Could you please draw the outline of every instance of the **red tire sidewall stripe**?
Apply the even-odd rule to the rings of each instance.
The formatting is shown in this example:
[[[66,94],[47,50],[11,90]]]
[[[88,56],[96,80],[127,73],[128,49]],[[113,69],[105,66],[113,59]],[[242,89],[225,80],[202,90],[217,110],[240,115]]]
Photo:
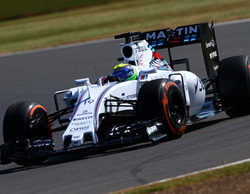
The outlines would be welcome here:
[[[37,104],[38,105],[33,106],[30,112],[30,117],[32,117],[34,113],[34,112],[37,108],[41,108],[47,113],[46,109],[41,105]]]
[[[47,115],[47,111],[42,105],[38,104],[36,105],[34,105],[31,110],[30,113],[30,119],[32,117],[36,109],[40,108],[44,110],[46,113]],[[49,129],[52,130],[52,127],[51,122],[48,117],[49,127]],[[51,131],[51,137],[53,137],[53,133]]]
[[[185,131],[186,127],[186,122],[184,126],[177,131],[174,128],[172,124],[168,115],[168,111],[167,109],[168,103],[168,99],[166,94],[168,91],[169,87],[175,85],[173,86],[179,87],[173,82],[171,81],[167,83],[164,88],[165,88],[163,95],[162,103],[163,105],[164,114],[169,127],[174,134],[181,134]]]

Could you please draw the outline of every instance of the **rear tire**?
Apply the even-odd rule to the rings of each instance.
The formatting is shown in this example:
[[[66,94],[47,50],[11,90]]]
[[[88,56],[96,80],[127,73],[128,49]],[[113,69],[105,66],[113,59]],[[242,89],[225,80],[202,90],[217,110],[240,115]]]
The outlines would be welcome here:
[[[162,120],[166,130],[166,133],[173,138],[177,138],[181,136],[185,131],[186,127],[187,113],[184,98],[181,91],[177,85],[173,81],[164,79],[158,79],[145,83],[141,88],[138,95],[138,101],[136,110],[136,114],[139,120],[146,120],[155,118],[159,118]]]
[[[221,61],[218,71],[218,80],[219,90],[223,105],[227,109],[226,114],[231,117],[236,117],[245,115],[250,113],[250,56],[235,56],[233,57],[226,58]]]
[[[52,134],[50,130],[51,127],[50,122],[47,116],[47,112],[45,108],[39,104],[32,102],[20,102],[12,105],[8,108],[6,113],[4,117],[3,126],[3,135],[4,143],[7,144],[11,142],[24,142],[23,145],[27,142],[31,142],[35,140],[43,139],[52,139]],[[41,163],[47,159],[45,158],[41,158],[37,159],[28,159],[14,161],[18,164],[25,165],[31,165]],[[25,152],[25,146],[15,148],[14,152],[23,151]]]

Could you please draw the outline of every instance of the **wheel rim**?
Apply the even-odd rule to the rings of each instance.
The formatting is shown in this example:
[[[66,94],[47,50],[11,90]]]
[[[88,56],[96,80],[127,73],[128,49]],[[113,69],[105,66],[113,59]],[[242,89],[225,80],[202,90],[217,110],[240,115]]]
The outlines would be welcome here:
[[[170,95],[170,97],[169,102],[170,100],[169,107],[169,111],[170,117],[173,122],[178,125],[182,125],[183,121],[185,117],[185,111],[182,100],[178,94],[174,92]]]

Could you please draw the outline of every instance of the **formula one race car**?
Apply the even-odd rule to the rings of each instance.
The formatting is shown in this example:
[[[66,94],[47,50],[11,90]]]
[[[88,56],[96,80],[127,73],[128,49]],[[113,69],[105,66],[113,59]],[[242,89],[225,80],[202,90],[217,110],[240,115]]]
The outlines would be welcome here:
[[[50,115],[42,105],[32,102],[21,102],[11,105],[5,114],[3,126],[3,135],[4,143],[1,147],[1,163],[6,164],[12,162],[23,165],[29,165],[41,163],[49,156],[81,149],[89,149],[119,144],[128,144],[145,141],[157,141],[165,137],[178,138],[185,132],[186,126],[224,111],[231,117],[241,116],[250,113],[250,56],[237,56],[224,59],[220,61],[218,52],[213,24],[201,23],[192,25],[178,27],[174,30],[168,28],[154,31],[142,32],[132,32],[116,35],[115,39],[125,38],[125,43],[121,45],[122,63],[114,68],[114,72],[110,75],[102,77],[94,84],[90,83],[88,78],[74,80],[78,87],[56,92],[54,96],[56,111]],[[185,45],[201,44],[207,75],[206,79],[201,79],[190,71],[188,58],[172,60],[171,48]],[[55,150],[52,133],[56,132],[64,130],[62,137],[63,150]],[[156,50],[167,48],[169,63],[164,60]],[[174,71],[176,65],[181,63],[186,65],[186,70],[180,71]],[[66,102],[63,109],[60,101],[61,97]]]

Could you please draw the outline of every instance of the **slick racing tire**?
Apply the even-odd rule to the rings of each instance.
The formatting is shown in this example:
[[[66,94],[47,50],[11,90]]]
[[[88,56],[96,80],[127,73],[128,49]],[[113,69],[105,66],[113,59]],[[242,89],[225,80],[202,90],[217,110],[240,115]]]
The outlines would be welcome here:
[[[227,108],[226,109],[226,114],[231,117],[236,117],[246,115],[250,113],[250,56],[236,56],[232,57],[226,58],[221,61],[218,71],[218,81],[219,91],[222,101],[223,107]]]
[[[139,120],[147,120],[157,118],[161,118],[159,119],[163,122],[167,135],[173,138],[177,138],[181,136],[185,132],[186,126],[187,116],[187,112],[184,98],[182,93],[176,83],[170,80],[164,79],[157,79],[159,80],[154,80],[146,83],[142,85],[138,95],[138,102],[136,108],[136,114]]]
[[[11,105],[7,110],[4,117],[3,126],[3,134],[4,144],[8,144],[11,142],[29,142],[40,139],[44,138],[48,139],[52,139],[52,134],[50,130],[51,126],[50,122],[47,116],[47,112],[45,108],[41,105],[33,102],[20,102]],[[47,158],[41,158],[37,159],[26,159],[22,160],[22,159],[15,161],[17,164],[24,165],[31,165],[43,162]],[[22,148],[20,147],[15,148],[15,152],[21,151],[25,151],[22,145]]]

